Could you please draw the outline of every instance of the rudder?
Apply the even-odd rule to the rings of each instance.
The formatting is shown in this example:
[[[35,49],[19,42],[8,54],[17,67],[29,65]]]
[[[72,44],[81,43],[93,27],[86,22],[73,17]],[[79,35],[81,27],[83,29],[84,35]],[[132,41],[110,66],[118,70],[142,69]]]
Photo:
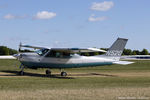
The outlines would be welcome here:
[[[106,53],[105,56],[118,57],[120,57],[122,54],[126,44],[128,40],[129,39],[122,38],[118,38],[109,49]]]

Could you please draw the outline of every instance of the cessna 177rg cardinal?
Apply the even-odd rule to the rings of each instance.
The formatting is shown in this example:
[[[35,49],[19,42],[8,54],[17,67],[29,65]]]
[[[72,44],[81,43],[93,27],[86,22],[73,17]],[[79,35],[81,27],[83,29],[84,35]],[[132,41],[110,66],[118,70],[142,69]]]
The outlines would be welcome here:
[[[20,43],[20,50],[21,48],[21,47],[25,47],[30,48],[39,49],[39,50],[35,52],[25,53],[20,53],[15,55],[15,56],[21,63],[20,67],[21,69],[20,74],[23,75],[24,73],[23,69],[27,67],[28,68],[36,69],[39,68],[48,68],[48,70],[46,70],[46,74],[49,75],[51,75],[51,73],[50,69],[55,68],[59,69],[70,68],[86,67],[95,66],[109,65],[116,64],[120,64],[124,65],[134,63],[132,62],[124,61],[120,61],[120,58],[128,39],[120,38],[118,38],[108,50],[107,52],[106,51],[94,48],[49,48],[32,46],[26,45],[21,45]],[[81,52],[106,52],[105,54],[101,55],[93,56],[85,56],[79,55]],[[67,74],[65,71],[61,71],[61,76],[66,76]]]

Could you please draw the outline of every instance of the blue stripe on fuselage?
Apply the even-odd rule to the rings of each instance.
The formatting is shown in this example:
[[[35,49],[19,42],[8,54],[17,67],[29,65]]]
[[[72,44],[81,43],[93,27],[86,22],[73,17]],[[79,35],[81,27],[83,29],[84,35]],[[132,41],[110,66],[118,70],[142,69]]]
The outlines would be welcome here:
[[[84,63],[70,64],[58,64],[54,63],[56,64],[52,63],[39,63],[35,62],[37,63],[33,62],[21,62],[25,67],[30,68],[72,68],[87,67],[97,66],[108,65],[112,65],[112,62],[102,62],[88,63]]]

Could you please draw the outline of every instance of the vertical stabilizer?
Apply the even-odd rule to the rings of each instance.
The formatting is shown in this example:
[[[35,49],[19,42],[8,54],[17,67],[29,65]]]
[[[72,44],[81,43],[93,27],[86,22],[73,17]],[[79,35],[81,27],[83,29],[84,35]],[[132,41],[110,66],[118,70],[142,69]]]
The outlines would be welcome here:
[[[114,58],[119,58],[117,59],[115,60],[119,60],[123,52],[125,46],[128,40],[129,39],[119,38],[118,38],[109,49],[106,53],[105,56],[111,57]]]

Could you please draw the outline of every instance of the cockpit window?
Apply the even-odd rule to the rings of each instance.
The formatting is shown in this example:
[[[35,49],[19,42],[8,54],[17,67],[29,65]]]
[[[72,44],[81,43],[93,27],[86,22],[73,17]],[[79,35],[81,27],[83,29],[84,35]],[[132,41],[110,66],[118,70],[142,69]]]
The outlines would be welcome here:
[[[37,53],[37,54],[41,56],[42,56],[48,52],[50,50],[48,49],[41,49],[35,52]]]

